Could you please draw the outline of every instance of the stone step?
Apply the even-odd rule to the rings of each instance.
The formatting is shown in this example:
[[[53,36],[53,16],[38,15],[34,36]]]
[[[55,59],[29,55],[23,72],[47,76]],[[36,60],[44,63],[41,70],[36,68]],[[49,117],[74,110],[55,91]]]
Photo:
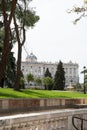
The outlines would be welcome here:
[[[74,104],[74,107],[77,108],[87,108],[87,104]]]

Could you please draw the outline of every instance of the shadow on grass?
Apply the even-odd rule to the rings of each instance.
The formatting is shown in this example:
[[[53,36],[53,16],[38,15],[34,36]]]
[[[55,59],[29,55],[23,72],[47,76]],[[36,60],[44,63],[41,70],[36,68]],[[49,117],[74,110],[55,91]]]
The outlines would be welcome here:
[[[20,98],[20,96],[11,94],[6,94],[0,93],[0,97],[3,98]]]
[[[22,89],[19,91],[12,90],[6,89],[7,90],[2,89],[4,90],[0,91],[0,98],[73,98],[73,95],[72,97],[68,95],[68,93],[65,95],[58,93],[60,94],[56,93],[50,93],[50,91],[44,90],[36,90],[26,89]]]
[[[3,92],[0,92],[0,97],[3,98],[36,98],[34,97],[38,98],[39,97],[40,98],[47,97],[47,95],[44,95],[38,92],[37,92],[30,90],[23,90],[17,91],[13,90],[12,92],[8,91],[8,93],[5,93],[4,89]],[[20,96],[20,94],[21,94],[21,95]]]
[[[6,93],[4,92],[0,92],[0,97],[3,98],[21,98],[21,96],[17,94],[15,94],[15,92],[18,92],[13,90],[13,92]],[[20,91],[19,93],[21,93]],[[14,95],[13,93],[14,92]]]
[[[12,91],[6,91],[5,93],[4,88],[2,93],[0,90],[0,97],[3,98],[48,98],[52,96],[50,96],[46,93],[43,93],[39,92],[39,89],[38,92],[31,90],[23,90],[23,89],[19,91],[14,90]]]
[[[28,95],[32,95],[36,97],[37,98],[71,98],[68,96],[62,96],[62,95],[57,97],[57,95],[55,96],[50,95],[46,93],[46,90],[44,94],[44,92],[42,93],[41,94],[38,89],[38,92],[31,90],[25,90],[22,92]]]
[[[31,96],[38,98],[44,98],[48,97],[48,95],[43,93],[40,93],[38,89],[38,92],[31,90],[24,90],[23,93],[24,93]]]

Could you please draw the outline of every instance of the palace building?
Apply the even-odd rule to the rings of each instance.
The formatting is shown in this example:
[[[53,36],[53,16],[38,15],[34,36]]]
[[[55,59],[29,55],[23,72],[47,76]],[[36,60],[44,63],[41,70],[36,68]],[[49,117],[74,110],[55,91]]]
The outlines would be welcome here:
[[[26,81],[26,78],[27,74],[31,73],[32,75],[33,73],[34,77],[39,77],[43,78],[46,70],[48,68],[53,78],[54,78],[55,74],[55,73],[57,69],[58,62],[54,63],[48,62],[38,62],[37,58],[33,53],[29,53],[31,54],[26,57],[26,61],[22,61],[21,65],[21,69],[24,75]],[[63,63],[63,65],[65,73],[65,85],[68,86],[72,80],[72,84],[75,85],[78,83],[79,83],[79,79],[78,68],[79,67],[77,63],[72,63],[72,61],[71,61],[67,63]]]

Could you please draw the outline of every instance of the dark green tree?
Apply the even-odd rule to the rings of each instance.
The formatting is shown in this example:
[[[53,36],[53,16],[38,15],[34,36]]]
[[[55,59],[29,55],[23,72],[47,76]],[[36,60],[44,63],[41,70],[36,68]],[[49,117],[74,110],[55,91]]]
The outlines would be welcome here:
[[[17,1],[18,0],[1,0],[0,3],[0,30],[3,25],[4,36],[3,45],[1,56],[1,57],[0,61],[1,59],[0,67],[0,82],[1,80],[2,79],[4,74],[6,70],[6,68],[8,56],[11,50],[9,42],[11,34],[11,25],[10,27],[12,20],[13,14],[14,14]]]
[[[54,81],[54,85],[53,89],[58,90],[64,90],[65,84],[65,74],[63,66],[63,64],[60,60],[57,67],[57,70],[55,74]]]
[[[16,67],[16,59],[14,58],[14,54],[12,51],[10,52],[9,52],[7,61],[5,73],[4,71],[3,76],[1,80],[0,81],[0,86],[3,87],[4,87],[4,84],[9,87],[13,87],[14,81],[15,81]],[[0,63],[1,65],[2,52],[3,48],[4,44],[3,46],[4,36],[4,29],[3,24],[0,24]],[[10,47],[9,45],[10,50],[12,49],[13,45],[12,43],[16,42],[15,41],[15,40],[14,36],[11,37],[10,35],[9,43]]]
[[[4,87],[4,82],[6,86],[8,86],[8,87],[13,87],[13,85],[15,81],[15,76],[16,76],[16,59],[15,60],[14,53],[12,52],[9,53],[9,55],[8,54],[7,65],[6,65],[6,70],[5,70],[5,73],[3,74],[3,78],[0,80],[0,85],[2,88]],[[0,54],[2,54],[2,49],[3,47],[1,43],[1,47],[0,47]],[[1,60],[0,60],[0,63],[1,63]],[[1,56],[1,55],[0,55]]]
[[[14,56],[14,53],[12,52],[10,52],[8,56],[7,65],[6,70],[4,75],[5,81],[7,86],[13,88],[15,80],[16,74],[16,60]]]
[[[26,38],[24,37],[26,36],[25,31],[27,27],[33,27],[38,20],[39,20],[39,16],[36,16],[35,12],[32,7],[31,9],[29,6],[28,7],[30,1],[33,1],[31,0],[19,0],[21,1],[15,0],[1,0],[0,3],[0,17],[3,19],[0,19],[0,27],[3,23],[4,34],[3,47],[1,56],[0,71],[0,80],[2,79],[5,72],[8,58],[9,53],[11,52],[10,45],[9,40],[10,42],[10,37],[12,33],[11,23],[13,18],[14,27],[12,28],[15,30],[16,38],[18,45],[18,52],[17,65],[16,78],[14,88],[15,90],[19,90],[21,74],[21,60],[22,46],[24,45],[25,41]]]
[[[47,68],[45,73],[44,76],[47,77],[48,77],[52,78],[51,74],[49,70],[49,68]]]

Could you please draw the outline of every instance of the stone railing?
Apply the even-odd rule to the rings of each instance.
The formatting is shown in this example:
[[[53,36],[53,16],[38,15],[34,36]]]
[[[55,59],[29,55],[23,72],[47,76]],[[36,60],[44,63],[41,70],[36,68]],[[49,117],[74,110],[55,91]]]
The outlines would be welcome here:
[[[24,114],[20,114],[11,116],[0,117],[0,130],[75,130],[75,129],[72,125],[72,116],[83,117],[85,119],[87,119],[87,109],[85,108],[83,109],[71,109],[53,110],[42,112]],[[80,123],[82,123],[76,120],[75,121],[76,125],[79,126],[79,130],[81,130],[80,127]],[[87,124],[85,121],[84,124],[84,130],[87,130]]]
[[[87,98],[83,99],[85,98],[81,99],[67,99],[69,98],[65,99],[64,98],[62,99],[63,98],[59,99],[60,98],[54,99],[17,99],[13,98],[15,99],[0,99],[0,114],[5,113],[5,115],[7,111],[7,114],[10,110],[10,114],[12,112],[17,112],[15,113],[19,112],[23,112],[27,111],[25,112],[29,111],[27,112],[31,111],[44,110],[53,109],[68,108],[75,108],[77,104],[79,107],[79,103],[81,108],[81,105],[87,107]]]

